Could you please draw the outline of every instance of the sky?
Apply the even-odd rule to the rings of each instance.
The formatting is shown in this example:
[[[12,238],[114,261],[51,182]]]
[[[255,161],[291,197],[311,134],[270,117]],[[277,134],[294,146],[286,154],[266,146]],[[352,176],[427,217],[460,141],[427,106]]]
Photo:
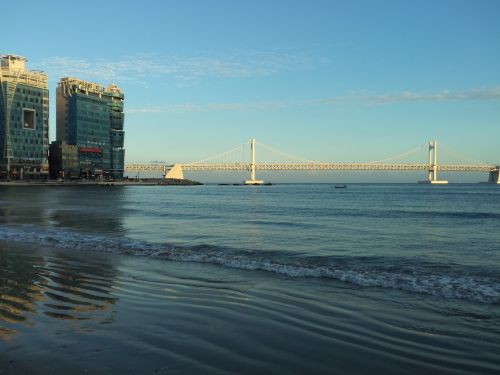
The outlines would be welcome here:
[[[0,28],[0,53],[26,56],[29,68],[48,72],[51,102],[50,137],[55,140],[55,88],[60,77],[72,76],[105,85],[116,83],[125,93],[126,163],[158,160],[171,163],[197,161],[236,147],[254,138],[280,151],[309,160],[331,162],[365,162],[385,159],[425,145],[430,140],[436,139],[454,153],[439,152],[442,163],[474,160],[500,165],[500,0],[389,1],[281,0],[83,1],[53,1],[12,1],[3,4]],[[340,176],[331,173],[293,174],[280,178],[328,180]],[[414,179],[414,175],[403,177],[393,175],[392,180]],[[424,150],[416,155],[412,161],[423,161]],[[364,173],[345,178],[366,179]]]

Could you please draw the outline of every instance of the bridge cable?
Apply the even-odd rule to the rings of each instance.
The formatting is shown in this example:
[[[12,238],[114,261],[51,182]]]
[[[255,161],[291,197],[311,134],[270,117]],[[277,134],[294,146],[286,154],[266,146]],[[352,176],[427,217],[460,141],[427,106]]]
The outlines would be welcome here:
[[[300,157],[294,156],[278,150],[271,147],[259,141],[256,141],[257,144],[267,149],[272,152],[274,152],[281,155],[286,157],[304,162],[316,164],[327,164],[324,162],[320,162],[302,158]]]
[[[382,163],[386,161],[395,159],[410,155],[418,152],[422,150],[426,145],[424,144],[416,148],[397,155],[380,160],[375,161],[371,161],[366,164],[377,164]]]
[[[246,143],[240,145],[235,148],[218,154],[214,156],[209,157],[198,161],[195,161],[184,164],[185,165],[190,165],[203,163],[209,160],[212,160],[221,157],[225,156],[238,150],[241,148],[243,148]]]
[[[458,158],[458,160],[466,161],[467,162],[472,162],[470,161],[484,165],[492,165],[494,164],[478,160],[470,156],[465,154],[461,154],[455,151],[449,147],[442,143],[438,145],[448,154]]]

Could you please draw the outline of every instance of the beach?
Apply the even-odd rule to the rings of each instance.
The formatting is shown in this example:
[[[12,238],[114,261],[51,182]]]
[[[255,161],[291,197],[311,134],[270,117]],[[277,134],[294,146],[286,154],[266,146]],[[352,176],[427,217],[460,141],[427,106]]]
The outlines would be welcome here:
[[[149,374],[173,373],[208,374],[258,373],[281,374],[356,374],[373,373],[396,374],[494,374],[500,372],[500,279],[498,271],[498,235],[489,230],[497,225],[498,191],[486,186],[451,186],[436,190],[414,185],[351,186],[339,193],[330,185],[292,185],[261,188],[214,186],[176,187],[63,188],[36,188],[16,190],[4,188],[0,204],[0,368],[3,374],[44,373]],[[427,240],[433,234],[433,242],[418,248],[416,239]]]

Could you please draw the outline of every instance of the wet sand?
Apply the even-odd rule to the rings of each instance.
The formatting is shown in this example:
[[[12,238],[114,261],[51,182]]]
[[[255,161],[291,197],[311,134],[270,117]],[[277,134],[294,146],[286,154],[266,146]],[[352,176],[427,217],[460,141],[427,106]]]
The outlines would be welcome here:
[[[279,374],[331,373],[442,374],[496,373],[500,372],[498,306],[480,306],[476,316],[460,302],[438,300],[428,296],[407,297],[402,291],[357,287],[336,281],[317,279],[295,279],[263,272],[234,270],[214,265],[176,262],[68,249],[64,250],[0,243],[0,368],[3,374],[47,373],[54,374],[157,374],[161,373],[204,374],[260,373]],[[472,329],[481,331],[480,335],[467,334]]]

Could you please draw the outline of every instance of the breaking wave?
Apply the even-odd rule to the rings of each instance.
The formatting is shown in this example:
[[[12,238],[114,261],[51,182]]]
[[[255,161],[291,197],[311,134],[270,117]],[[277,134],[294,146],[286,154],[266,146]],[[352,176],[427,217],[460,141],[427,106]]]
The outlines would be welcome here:
[[[36,244],[55,248],[70,249],[152,257],[166,260],[188,262],[209,263],[231,268],[265,271],[295,277],[330,278],[364,287],[375,287],[390,288],[447,298],[462,299],[481,303],[500,304],[500,279],[499,275],[489,276],[467,275],[459,270],[454,272],[448,267],[410,267],[405,259],[405,266],[396,261],[388,268],[386,258],[378,261],[356,257],[347,260],[343,257],[304,257],[300,258],[287,256],[283,253],[260,250],[237,250],[206,245],[192,246],[153,243],[118,237],[87,235],[77,232],[59,229],[43,229],[26,225],[14,228],[3,225],[0,229],[0,241]]]

